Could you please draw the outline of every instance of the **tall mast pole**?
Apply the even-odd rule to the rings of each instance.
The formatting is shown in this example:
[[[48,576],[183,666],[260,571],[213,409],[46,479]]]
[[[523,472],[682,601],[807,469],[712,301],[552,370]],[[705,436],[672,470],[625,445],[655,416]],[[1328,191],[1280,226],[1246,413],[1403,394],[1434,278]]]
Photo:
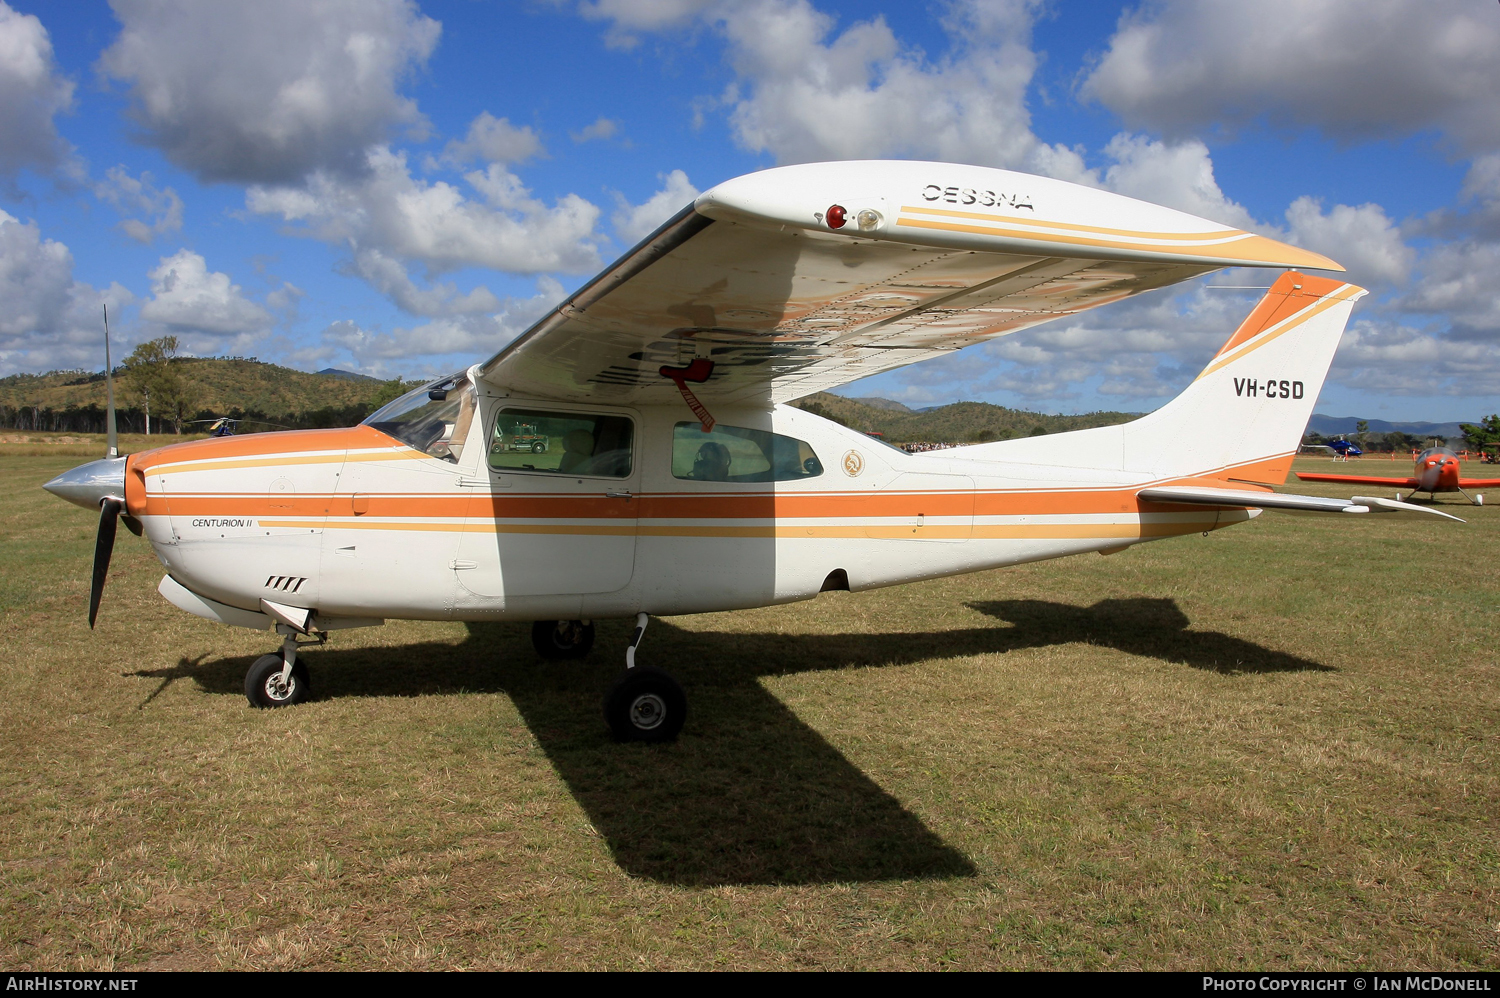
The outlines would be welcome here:
[[[106,367],[105,375],[107,394],[107,408],[106,425],[107,443],[106,458],[117,458],[119,454],[118,450],[116,416],[108,326],[107,304],[103,304],[105,339]]]

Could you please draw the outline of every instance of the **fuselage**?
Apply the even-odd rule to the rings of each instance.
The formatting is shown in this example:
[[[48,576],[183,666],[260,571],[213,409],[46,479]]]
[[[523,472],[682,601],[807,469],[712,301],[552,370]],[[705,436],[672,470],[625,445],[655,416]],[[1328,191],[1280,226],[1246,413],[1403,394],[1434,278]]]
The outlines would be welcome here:
[[[996,461],[994,443],[978,461],[963,448],[912,456],[791,406],[715,409],[710,433],[682,405],[629,408],[525,400],[464,386],[463,406],[437,412],[430,434],[391,420],[351,428],[226,437],[184,443],[134,455],[128,462],[125,500],[171,577],[185,589],[220,604],[255,611],[263,600],[316,610],[320,617],[447,619],[571,619],[726,610],[807,599],[830,587],[858,590],[1092,551],[1112,551],[1140,541],[1209,530],[1250,519],[1254,511],[1155,506],[1135,497],[1147,479],[1136,473]]]

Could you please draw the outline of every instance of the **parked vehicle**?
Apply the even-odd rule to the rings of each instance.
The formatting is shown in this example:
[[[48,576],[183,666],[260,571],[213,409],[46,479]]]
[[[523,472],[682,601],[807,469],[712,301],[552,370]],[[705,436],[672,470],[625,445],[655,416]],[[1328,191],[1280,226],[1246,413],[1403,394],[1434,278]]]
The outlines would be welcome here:
[[[549,436],[538,434],[536,424],[521,423],[516,425],[505,444],[507,451],[529,451],[535,453],[544,453],[549,447]]]

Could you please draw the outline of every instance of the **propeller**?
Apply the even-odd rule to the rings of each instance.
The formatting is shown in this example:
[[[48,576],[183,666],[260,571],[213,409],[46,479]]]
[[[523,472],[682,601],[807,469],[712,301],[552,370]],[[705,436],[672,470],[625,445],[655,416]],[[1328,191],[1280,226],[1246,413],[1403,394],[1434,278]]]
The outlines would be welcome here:
[[[127,457],[118,455],[117,437],[108,341],[107,312],[106,307],[106,381],[108,392],[106,432],[107,436],[107,453],[105,458],[84,464],[62,473],[43,485],[46,491],[79,506],[100,511],[94,561],[88,618],[90,627],[94,627],[117,533],[118,524],[125,507]],[[142,523],[125,511],[124,516],[127,527],[138,536],[142,533]]]
[[[100,519],[96,543],[88,618],[91,630],[95,624],[117,531],[117,524],[124,502],[113,496],[102,499]]]

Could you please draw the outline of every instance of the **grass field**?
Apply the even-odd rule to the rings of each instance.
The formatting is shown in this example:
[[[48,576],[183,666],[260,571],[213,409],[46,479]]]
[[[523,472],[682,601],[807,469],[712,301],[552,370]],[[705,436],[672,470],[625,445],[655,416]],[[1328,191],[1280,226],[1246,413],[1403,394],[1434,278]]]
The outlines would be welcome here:
[[[1266,515],[1244,527],[1129,550],[758,611],[656,620],[640,659],[672,669],[689,692],[691,717],[679,744],[655,748],[611,743],[600,716],[599,695],[619,668],[628,625],[605,621],[595,653],[581,663],[541,665],[522,626],[407,623],[341,634],[308,654],[316,701],[284,711],[251,711],[240,689],[247,664],[275,646],[269,634],[215,626],[171,608],[153,591],[162,571],[145,544],[122,530],[97,632],[84,621],[95,517],[42,493],[40,483],[80,458],[30,453],[21,442],[0,453],[0,611],[11,663],[0,675],[0,965],[10,969],[365,968],[1500,968],[1500,670],[1496,652],[1500,510],[1446,504],[1469,524]]]

